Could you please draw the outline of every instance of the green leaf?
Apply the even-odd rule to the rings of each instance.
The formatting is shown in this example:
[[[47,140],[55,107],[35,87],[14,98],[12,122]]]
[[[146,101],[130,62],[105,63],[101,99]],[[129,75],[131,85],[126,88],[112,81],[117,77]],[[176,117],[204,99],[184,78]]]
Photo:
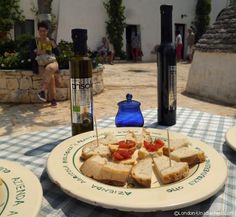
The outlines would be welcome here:
[[[23,20],[24,20],[23,10],[20,9],[19,0],[1,0],[0,3],[0,31],[7,32],[11,30],[12,29],[15,22],[19,22]]]
[[[121,0],[108,0],[103,3],[105,8],[107,12],[108,19],[106,22],[106,30],[110,43],[113,44],[116,56],[120,56],[122,54],[123,40],[123,35],[126,24],[125,22],[126,18],[124,14],[125,10],[125,8],[123,5],[123,1]]]

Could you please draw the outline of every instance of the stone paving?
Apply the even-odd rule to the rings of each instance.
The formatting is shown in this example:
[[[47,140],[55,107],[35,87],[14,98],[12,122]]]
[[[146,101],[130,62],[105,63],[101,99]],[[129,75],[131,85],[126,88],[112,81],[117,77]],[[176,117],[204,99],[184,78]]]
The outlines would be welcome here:
[[[141,101],[141,109],[156,108],[157,106],[157,70],[156,63],[138,63],[134,64],[125,64],[105,65],[103,76],[105,88],[101,94],[94,96],[94,109],[97,119],[115,116],[117,111],[117,102],[124,100],[127,93],[133,93],[133,99]],[[45,130],[51,127],[70,124],[70,101],[63,101],[58,104],[57,108],[51,108],[49,104],[0,104],[0,136],[6,135],[21,134],[29,132]],[[236,106],[230,106],[222,105],[193,96],[189,96],[184,93],[189,70],[191,64],[180,63],[177,68],[178,80],[177,86],[178,94],[177,93],[178,106],[191,108],[196,110],[205,111],[210,113],[236,117]]]

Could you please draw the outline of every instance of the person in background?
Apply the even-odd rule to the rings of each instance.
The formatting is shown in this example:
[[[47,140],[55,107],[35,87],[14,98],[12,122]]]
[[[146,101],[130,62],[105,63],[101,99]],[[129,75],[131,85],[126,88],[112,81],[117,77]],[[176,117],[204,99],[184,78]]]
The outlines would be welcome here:
[[[134,62],[137,62],[139,55],[141,55],[140,52],[141,51],[140,48],[140,42],[137,32],[132,32],[131,41],[131,50],[132,58]]]
[[[113,65],[113,56],[114,56],[112,51],[111,49],[111,45],[109,43],[108,39],[105,37],[103,37],[100,45],[98,46],[97,51],[100,57],[101,55],[102,59],[102,63],[105,63],[108,57],[108,63],[112,65]]]
[[[181,61],[182,57],[182,50],[183,46],[182,37],[179,30],[177,30],[176,33],[176,42],[175,40],[176,46],[176,57],[178,62]]]
[[[48,54],[53,54],[57,56],[59,55],[59,50],[54,40],[50,39],[48,36],[48,32],[49,28],[47,23],[45,22],[39,22],[38,25],[38,34],[39,36],[32,40],[30,47],[30,54],[32,61],[32,66],[33,72],[40,75],[42,79],[41,85],[40,89],[38,93],[38,96],[40,100],[46,102],[46,101],[50,101],[52,107],[56,107],[57,104],[56,99],[56,79],[57,75],[59,78],[59,68],[58,63],[56,60],[44,66],[39,66],[36,60],[36,57],[41,55]],[[49,99],[47,99],[46,91],[48,91]]]
[[[152,50],[151,49],[151,54],[157,54],[158,52],[158,50],[160,46],[159,44],[156,44]]]
[[[195,35],[192,28],[190,27],[188,30],[187,42],[188,48],[188,55],[189,61],[191,64],[193,57],[193,49],[195,41]]]

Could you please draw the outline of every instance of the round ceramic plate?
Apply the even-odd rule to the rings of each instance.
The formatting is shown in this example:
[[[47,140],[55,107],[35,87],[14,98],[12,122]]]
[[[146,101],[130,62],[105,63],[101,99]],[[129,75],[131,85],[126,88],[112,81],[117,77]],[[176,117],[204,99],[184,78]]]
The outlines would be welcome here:
[[[40,210],[42,201],[42,188],[40,183],[36,176],[30,171],[24,167],[17,163],[5,160],[0,160],[0,177],[2,180],[2,184],[0,188],[0,216],[36,217]]]
[[[236,126],[235,126],[231,128],[227,131],[226,136],[226,141],[229,146],[234,150],[236,151]]]
[[[160,184],[154,176],[152,179],[152,184],[151,188],[138,188],[116,187],[98,182],[81,174],[79,168],[83,162],[80,159],[81,151],[84,145],[96,139],[94,132],[88,132],[71,138],[63,142],[52,151],[47,162],[47,169],[50,179],[60,187],[67,194],[80,200],[90,204],[107,208],[112,208],[125,211],[136,211],[145,212],[161,210],[170,210],[189,206],[205,200],[218,192],[223,186],[226,180],[227,174],[227,167],[223,158],[212,148],[202,142],[189,138],[194,148],[203,150],[207,158],[205,162],[191,168],[188,177],[176,183],[165,185]],[[132,130],[135,134],[141,134],[141,128],[112,128],[99,130],[99,138],[102,138],[106,133],[111,132],[121,140],[126,136],[128,130]],[[166,138],[166,131],[154,129],[147,129],[151,134],[152,137],[160,137],[165,140]],[[170,138],[182,138],[186,136],[174,132],[170,132]]]

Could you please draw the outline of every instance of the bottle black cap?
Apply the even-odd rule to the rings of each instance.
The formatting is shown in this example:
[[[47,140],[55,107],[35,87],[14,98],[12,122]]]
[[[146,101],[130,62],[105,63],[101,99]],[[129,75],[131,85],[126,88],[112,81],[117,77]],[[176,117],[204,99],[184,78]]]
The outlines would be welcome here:
[[[71,33],[72,37],[73,42],[74,41],[79,41],[77,40],[82,41],[87,41],[87,29],[72,29]]]
[[[78,54],[83,55],[87,54],[87,29],[72,29],[71,33],[73,42],[73,46],[75,54]]]
[[[160,9],[161,13],[161,42],[164,43],[172,43],[172,14],[173,6],[171,5],[161,5]]]

